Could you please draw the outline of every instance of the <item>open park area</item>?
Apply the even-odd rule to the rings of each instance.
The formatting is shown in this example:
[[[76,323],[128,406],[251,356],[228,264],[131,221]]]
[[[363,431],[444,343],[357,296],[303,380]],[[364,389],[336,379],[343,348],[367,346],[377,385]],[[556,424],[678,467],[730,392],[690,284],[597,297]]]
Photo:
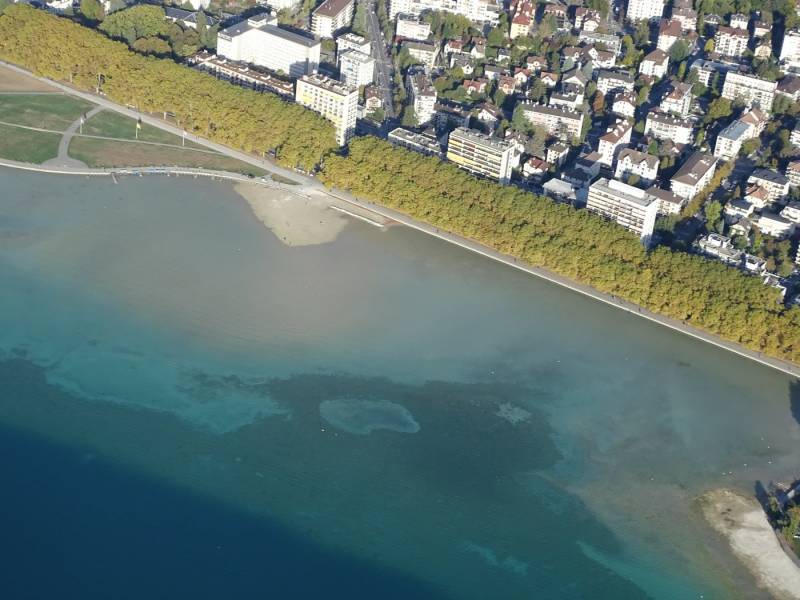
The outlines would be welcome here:
[[[254,176],[263,175],[265,171],[201,146],[148,124],[137,124],[137,120],[97,106],[87,101],[61,92],[40,81],[0,66],[0,158],[27,163],[53,166],[103,168],[108,167],[184,167],[241,173]]]

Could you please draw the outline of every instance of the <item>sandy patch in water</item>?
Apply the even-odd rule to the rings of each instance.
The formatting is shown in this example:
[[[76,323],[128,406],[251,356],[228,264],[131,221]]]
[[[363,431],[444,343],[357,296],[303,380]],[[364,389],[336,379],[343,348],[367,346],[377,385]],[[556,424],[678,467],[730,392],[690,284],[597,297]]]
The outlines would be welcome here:
[[[287,191],[244,183],[235,184],[235,190],[247,201],[257,218],[278,237],[281,242],[288,246],[302,246],[323,244],[334,241],[349,221],[345,216],[329,207],[329,203],[322,194],[306,196]]]

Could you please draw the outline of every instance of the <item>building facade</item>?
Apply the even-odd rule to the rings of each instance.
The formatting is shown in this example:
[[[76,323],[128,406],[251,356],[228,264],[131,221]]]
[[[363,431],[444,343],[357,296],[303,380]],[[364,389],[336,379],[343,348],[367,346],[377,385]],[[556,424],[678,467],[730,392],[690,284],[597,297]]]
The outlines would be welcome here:
[[[755,76],[738,73],[730,71],[726,75],[722,93],[722,97],[726,98],[733,101],[739,99],[749,106],[755,106],[764,111],[770,112],[777,87],[777,83],[761,79]]]
[[[319,66],[321,45],[319,39],[290,31],[278,27],[276,18],[268,13],[256,16],[220,31],[217,36],[217,54],[230,60],[249,63],[294,77],[298,77],[315,72]]]
[[[358,87],[370,85],[374,81],[375,60],[369,55],[356,50],[346,50],[338,54],[338,65],[340,73],[340,80],[348,84]]]
[[[630,21],[652,20],[662,16],[664,9],[664,0],[629,0],[626,15],[627,19]]]
[[[619,181],[600,178],[589,187],[586,208],[615,222],[638,235],[645,245],[649,244],[653,231],[658,211],[658,199],[644,190],[629,185]]]
[[[676,195],[690,201],[707,186],[715,172],[717,160],[713,157],[700,152],[694,152],[686,161],[672,178],[670,181],[671,189]]]
[[[497,24],[501,10],[501,5],[491,0],[390,0],[389,18],[393,19],[400,13],[418,16],[426,11],[439,11],[462,15],[474,22],[481,23]]]
[[[451,132],[448,139],[447,159],[471,173],[497,180],[504,184],[510,181],[513,165],[514,148],[512,144],[463,127],[459,127]]]
[[[297,81],[295,97],[296,102],[317,112],[334,123],[336,134],[336,139],[339,145],[344,145],[355,133],[358,104],[358,88],[318,74],[304,76]]]
[[[354,0],[325,0],[322,4],[313,11],[312,16],[312,30],[314,34],[322,38],[333,38],[336,32],[350,25],[354,14]]]

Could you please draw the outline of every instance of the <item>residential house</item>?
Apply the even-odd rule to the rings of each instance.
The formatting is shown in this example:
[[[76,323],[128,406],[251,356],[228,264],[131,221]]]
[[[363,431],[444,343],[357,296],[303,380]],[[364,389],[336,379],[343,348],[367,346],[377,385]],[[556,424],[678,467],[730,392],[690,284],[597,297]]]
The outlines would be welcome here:
[[[755,184],[765,188],[768,194],[768,202],[773,202],[787,195],[789,190],[789,180],[782,173],[766,169],[760,168],[753,171],[746,181],[750,184]]]
[[[684,163],[670,181],[670,185],[673,192],[677,195],[690,201],[701,191],[707,186],[715,172],[717,161],[714,157],[700,152],[694,152]]]
[[[632,126],[628,120],[619,120],[614,125],[609,127],[606,132],[599,138],[598,147],[598,152],[600,156],[599,162],[605,166],[612,167],[618,149],[630,142],[632,130]]]
[[[650,111],[647,115],[645,127],[645,134],[663,140],[669,140],[677,144],[690,144],[693,140],[693,123],[687,119],[675,117],[659,111]]]
[[[740,58],[746,49],[749,39],[749,35],[746,29],[742,29],[731,27],[720,26],[715,35],[715,51],[719,54],[729,57],[736,58]]]
[[[685,118],[689,116],[693,99],[692,88],[691,84],[679,82],[673,82],[668,93],[666,93],[659,106],[662,111],[666,113],[678,115]]]
[[[636,175],[641,183],[641,185],[649,185],[655,182],[658,173],[659,163],[658,157],[629,148],[624,148],[618,153],[615,174],[615,178],[623,180],[628,180],[631,175]]]
[[[659,79],[665,76],[668,70],[669,60],[668,54],[663,50],[657,48],[645,56],[639,66],[639,73],[648,76]]]
[[[614,97],[611,110],[615,114],[629,118],[634,118],[637,102],[637,97],[635,93],[631,92],[618,92]]]
[[[549,134],[564,140],[569,141],[580,136],[583,124],[583,113],[581,112],[537,104],[522,104],[522,109],[525,116],[532,124],[544,128]],[[548,159],[548,162],[554,162]]]
[[[659,30],[657,42],[657,49],[661,50],[666,53],[668,53],[674,44],[676,42],[683,37],[683,29],[681,21],[674,19],[662,19],[659,26]]]
[[[654,186],[647,189],[647,192],[657,198],[659,202],[658,213],[662,215],[672,215],[679,214],[688,201],[668,190],[666,190]]]
[[[607,94],[613,91],[623,91],[632,92],[634,89],[634,79],[629,73],[621,71],[601,70],[598,75],[597,82],[597,90],[604,94]]]

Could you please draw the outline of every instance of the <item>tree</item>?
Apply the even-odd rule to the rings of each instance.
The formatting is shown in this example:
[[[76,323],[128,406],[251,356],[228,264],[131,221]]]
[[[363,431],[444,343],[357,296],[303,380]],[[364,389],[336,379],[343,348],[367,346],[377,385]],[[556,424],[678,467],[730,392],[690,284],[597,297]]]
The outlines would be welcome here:
[[[705,206],[704,211],[708,229],[721,234],[723,225],[722,216],[722,206],[717,200],[711,200]]]
[[[81,0],[80,5],[80,12],[87,21],[94,22],[101,22],[105,17],[105,13],[103,7],[98,0]]]
[[[535,128],[531,121],[526,117],[524,109],[522,105],[518,104],[513,112],[511,125],[514,130],[527,134],[532,134]]]
[[[116,12],[107,17],[100,26],[100,30],[104,32],[111,37],[126,40],[129,45],[133,45],[136,40],[142,38],[150,38],[165,35],[170,28],[165,20],[165,13],[162,7],[142,4]],[[180,30],[179,26],[173,24],[173,28]]]
[[[642,48],[649,45],[650,41],[650,30],[649,23],[643,20],[638,22],[633,36],[633,40],[637,48]]]
[[[603,19],[607,19],[609,12],[609,4],[608,0],[588,0],[586,6],[591,9],[598,11]]]
[[[504,46],[506,39],[507,35],[507,31],[502,25],[498,25],[489,31],[489,33],[487,36],[487,45],[496,48]]]
[[[203,10],[198,10],[196,18],[196,30],[198,37],[200,46],[207,48],[208,46],[207,40],[208,28],[208,21],[206,16]],[[359,2],[359,7],[361,4]]]
[[[704,122],[709,123],[722,118],[730,116],[732,113],[731,101],[729,99],[720,97],[712,101],[709,105]]]
[[[530,138],[526,146],[526,150],[531,154],[538,157],[545,157],[545,142],[548,136],[547,132],[544,128],[537,126],[532,126],[530,132]]]
[[[671,61],[678,63],[685,60],[689,56],[690,52],[689,46],[684,40],[679,40],[674,43],[670,49],[669,54]]]
[[[714,52],[715,48],[715,43],[713,38],[709,38],[706,42],[704,46],[704,51],[706,54],[710,54]]]
[[[164,39],[156,37],[152,37],[148,38],[140,38],[135,41],[132,46],[133,49],[143,54],[150,54],[162,56],[166,56],[171,53],[172,49],[169,43]]]
[[[413,106],[406,106],[403,111],[401,122],[402,126],[414,128],[418,126],[419,122]]]

